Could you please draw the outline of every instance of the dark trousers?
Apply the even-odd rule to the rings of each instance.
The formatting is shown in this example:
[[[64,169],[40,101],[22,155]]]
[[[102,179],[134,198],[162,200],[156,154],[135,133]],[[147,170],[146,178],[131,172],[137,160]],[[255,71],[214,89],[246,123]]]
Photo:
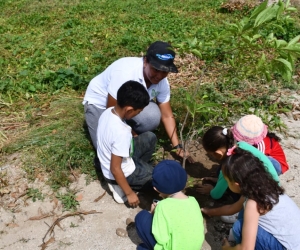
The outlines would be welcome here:
[[[128,183],[133,190],[138,191],[143,191],[147,190],[152,189],[152,178],[153,166],[151,163],[152,156],[155,151],[156,143],[157,139],[155,134],[149,131],[141,134],[138,136],[133,138],[134,148],[133,156],[132,157],[135,164],[136,168],[133,173],[126,178]],[[115,180],[106,179],[108,183],[113,184],[118,184]]]
[[[138,246],[136,250],[142,250],[149,249],[153,250],[156,243],[156,241],[152,233],[152,228],[153,214],[152,214],[145,210],[142,210],[136,215],[135,220],[136,229],[139,236],[143,242],[143,243]]]

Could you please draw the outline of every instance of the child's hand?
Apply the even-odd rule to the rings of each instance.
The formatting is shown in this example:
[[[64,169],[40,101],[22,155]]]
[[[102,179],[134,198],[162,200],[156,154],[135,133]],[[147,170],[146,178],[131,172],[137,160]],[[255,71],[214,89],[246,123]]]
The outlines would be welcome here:
[[[211,190],[214,188],[213,185],[207,184],[203,184],[201,185],[197,185],[196,191],[200,193],[201,194],[209,195]]]
[[[134,208],[137,207],[140,202],[138,198],[138,197],[135,192],[132,191],[131,193],[127,195],[128,202],[130,206]]]
[[[200,180],[205,181],[211,181],[215,183],[217,182],[218,178],[214,177],[205,177]]]
[[[222,249],[225,250],[229,248],[227,247],[231,248],[231,246],[227,239],[225,238],[224,237],[222,244]]]
[[[155,210],[155,209],[157,205],[158,204],[154,202],[151,204],[151,209],[150,211],[153,215]]]
[[[210,213],[210,208],[204,207],[206,208],[201,208],[201,212],[209,216],[210,217],[211,216]]]

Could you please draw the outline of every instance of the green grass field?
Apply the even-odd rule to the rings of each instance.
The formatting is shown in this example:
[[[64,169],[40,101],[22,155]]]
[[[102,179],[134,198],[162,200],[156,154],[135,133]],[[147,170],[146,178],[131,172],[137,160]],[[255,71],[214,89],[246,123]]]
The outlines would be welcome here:
[[[116,59],[126,56],[142,56],[151,42],[158,40],[168,41],[178,49],[178,53],[182,58],[194,48],[193,40],[202,43],[213,40],[221,32],[228,28],[228,22],[239,23],[241,19],[252,12],[248,9],[231,12],[225,11],[220,8],[222,1],[184,0],[107,1],[103,0],[95,1],[89,0],[79,1],[13,0],[0,0],[0,91],[0,136],[2,163],[5,155],[18,152],[23,161],[30,178],[34,179],[40,173],[48,173],[50,185],[55,189],[69,184],[70,180],[69,175],[74,169],[87,174],[92,178],[97,178],[93,165],[94,153],[84,126],[83,108],[81,103],[84,92],[90,80]],[[242,82],[234,78],[229,82],[222,81],[232,72],[223,70],[222,50],[211,49],[208,42],[203,48],[203,58],[190,62],[185,60],[183,70],[188,70],[188,66],[206,61],[206,72],[192,72],[197,79],[202,74],[201,81],[207,84],[196,87],[199,81],[182,76],[183,80],[190,82],[189,87],[172,89],[172,103],[178,124],[183,122],[187,106],[202,109],[194,118],[188,118],[188,126],[194,126],[199,133],[212,124],[230,124],[232,117],[247,113],[252,108],[260,107],[266,112],[264,119],[275,129],[281,127],[281,122],[275,117],[277,113],[289,108],[288,103],[276,103],[270,99],[270,94],[277,93],[279,88],[287,87],[298,89],[297,81],[290,82],[284,81],[278,76],[275,85],[260,84],[248,78]],[[284,39],[289,40],[299,34],[300,29],[296,21],[283,23],[284,30],[272,30],[275,34],[279,34]],[[158,132],[160,145],[168,144],[162,128]],[[189,102],[186,98],[186,93],[190,93],[194,102]],[[295,60],[295,72],[299,72],[299,61]],[[214,108],[206,107],[207,103],[217,104]],[[268,120],[268,113],[276,118]],[[299,20],[296,13],[291,16]]]

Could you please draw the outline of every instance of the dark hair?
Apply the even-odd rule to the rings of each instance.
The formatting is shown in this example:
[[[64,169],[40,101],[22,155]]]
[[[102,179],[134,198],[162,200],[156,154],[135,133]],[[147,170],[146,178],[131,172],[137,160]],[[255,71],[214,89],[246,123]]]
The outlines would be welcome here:
[[[281,140],[281,138],[276,135],[276,134],[272,132],[268,132],[267,135],[267,137],[272,138],[277,141],[280,142]]]
[[[126,106],[130,106],[134,108],[135,110],[139,109],[143,109],[145,107],[149,104],[149,100],[150,98],[148,93],[146,89],[141,83],[134,81],[127,81],[120,87],[117,93],[117,102],[120,107],[123,108]]]
[[[226,132],[226,136],[223,132],[224,128],[220,126],[215,126],[213,127],[212,127],[206,131],[202,138],[202,143],[205,150],[210,152],[214,152],[223,147],[225,147],[227,152],[229,148],[233,147],[235,141],[233,135],[232,131],[228,128]]]
[[[280,187],[278,182],[273,179],[271,175],[266,169],[263,163],[259,159],[249,152],[237,147],[234,150],[232,155],[228,157],[223,161],[222,166],[223,175],[229,179],[229,181],[238,183],[240,187],[241,193],[245,197],[256,201],[257,205],[258,212],[262,214],[272,209],[274,205],[279,202],[279,195],[284,194],[284,189]]]

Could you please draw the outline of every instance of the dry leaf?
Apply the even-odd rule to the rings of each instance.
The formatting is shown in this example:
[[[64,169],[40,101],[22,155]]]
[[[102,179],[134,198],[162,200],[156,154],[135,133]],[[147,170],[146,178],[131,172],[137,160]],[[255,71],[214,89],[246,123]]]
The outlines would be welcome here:
[[[40,248],[41,246],[41,250],[45,250],[48,244],[53,243],[55,240],[54,236],[53,238],[52,236],[49,240],[39,246]]]
[[[12,228],[19,227],[19,225],[15,223],[11,223],[7,224],[7,228],[8,227]]]
[[[44,215],[30,217],[28,220],[38,220],[52,216],[52,214],[42,214]]]
[[[81,192],[80,195],[79,193],[75,199],[77,201],[82,201],[83,197],[83,195]]]

